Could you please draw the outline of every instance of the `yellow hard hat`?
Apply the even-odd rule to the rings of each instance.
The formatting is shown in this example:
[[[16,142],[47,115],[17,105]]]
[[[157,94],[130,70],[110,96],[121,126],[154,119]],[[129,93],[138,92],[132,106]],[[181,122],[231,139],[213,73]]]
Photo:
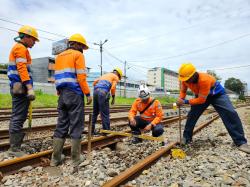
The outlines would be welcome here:
[[[36,29],[30,26],[26,25],[24,26],[22,26],[19,30],[18,32],[19,34],[22,33],[33,37],[37,40],[35,41],[39,41],[38,37],[38,33]]]
[[[115,67],[113,71],[117,71],[118,75],[119,73],[120,78],[120,80],[123,74],[122,70],[120,68],[116,67],[116,69]]]
[[[77,33],[78,34],[73,34],[69,39],[69,43],[71,41],[80,43],[84,45],[85,46],[84,49],[87,50],[89,48],[87,44],[86,40],[82,35]]]
[[[184,81],[186,81],[193,76],[196,71],[196,69],[193,64],[189,63],[184,63],[186,64],[182,64],[179,70],[179,80]]]

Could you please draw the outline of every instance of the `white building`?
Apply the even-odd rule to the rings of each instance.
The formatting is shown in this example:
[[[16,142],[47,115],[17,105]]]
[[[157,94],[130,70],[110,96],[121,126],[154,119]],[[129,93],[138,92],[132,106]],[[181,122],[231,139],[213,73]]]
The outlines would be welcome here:
[[[157,89],[161,88],[162,89],[165,91],[175,90],[179,90],[179,86],[178,73],[175,72],[171,70],[164,68],[158,67],[154,67],[156,68],[149,69],[147,75],[147,83],[150,85],[154,85],[156,88]]]

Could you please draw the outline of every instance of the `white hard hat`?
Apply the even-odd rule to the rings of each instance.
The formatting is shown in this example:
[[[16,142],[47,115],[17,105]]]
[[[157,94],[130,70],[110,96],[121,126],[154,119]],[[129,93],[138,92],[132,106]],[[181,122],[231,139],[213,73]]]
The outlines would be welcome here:
[[[142,99],[148,99],[150,96],[150,92],[147,86],[145,85],[140,85],[140,86],[138,90],[138,97]]]

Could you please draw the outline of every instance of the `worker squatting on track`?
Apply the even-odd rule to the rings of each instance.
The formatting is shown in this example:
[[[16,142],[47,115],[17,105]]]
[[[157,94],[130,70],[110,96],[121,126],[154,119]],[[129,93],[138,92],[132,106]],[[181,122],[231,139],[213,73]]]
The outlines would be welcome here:
[[[148,131],[152,130],[152,136],[157,137],[162,135],[164,131],[161,122],[164,115],[162,109],[161,105],[159,101],[150,97],[150,92],[146,85],[140,85],[139,89],[138,90],[138,98],[134,102],[129,112],[129,125],[132,131],[132,134],[138,135],[141,134],[141,131]],[[133,137],[132,143],[136,144],[137,143],[141,142],[141,139],[137,138],[138,137]],[[141,114],[138,116],[136,116],[138,111]]]
[[[9,57],[8,72],[8,77],[10,81],[10,91],[12,99],[12,114],[9,125],[10,143],[9,155],[19,157],[26,154],[21,150],[21,145],[23,141],[25,134],[22,129],[23,129],[23,125],[27,117],[29,105],[31,101],[35,100],[35,94],[33,88],[33,82],[31,74],[31,70],[30,66],[32,62],[30,54],[28,48],[32,48],[35,44],[35,42],[39,42],[37,30],[30,26],[22,26],[18,32],[18,36],[13,39],[17,42],[16,43],[11,50]]]
[[[182,144],[189,144],[192,140],[193,130],[196,123],[199,118],[206,108],[211,104],[219,114],[229,134],[233,140],[234,144],[238,147],[238,149],[247,153],[250,153],[250,147],[247,143],[241,121],[237,113],[232,105],[221,84],[212,76],[206,73],[197,72],[195,67],[190,63],[182,64],[179,70],[179,79],[182,83],[181,84],[180,97],[177,103],[180,106],[184,104],[191,104],[191,109],[188,115],[183,135]],[[186,95],[186,92],[188,88],[195,94],[195,98],[188,100],[185,99]]]
[[[123,74],[121,69],[116,67],[113,71],[113,72],[105,74],[99,78],[95,80],[93,84],[94,88],[93,98],[93,106],[92,127],[92,134],[96,134],[95,130],[95,126],[99,113],[100,113],[102,121],[102,126],[104,130],[110,130],[110,116],[109,107],[110,91],[112,97],[111,104],[113,105],[115,102],[115,97],[116,87],[117,83],[121,80],[122,74]]]
[[[67,50],[63,52],[58,55],[55,61],[55,82],[57,91],[59,96],[58,105],[58,120],[56,128],[54,132],[53,147],[53,152],[50,166],[55,166],[59,165],[62,161],[64,156],[62,155],[63,147],[66,137],[68,133],[71,138],[71,156],[72,162],[73,167],[77,167],[83,160],[81,153],[81,135],[83,131],[84,125],[84,93],[87,97],[87,104],[90,104],[92,102],[92,98],[90,95],[90,90],[86,79],[87,73],[83,51],[88,49],[88,46],[84,37],[80,34],[73,34],[69,39],[69,46]]]

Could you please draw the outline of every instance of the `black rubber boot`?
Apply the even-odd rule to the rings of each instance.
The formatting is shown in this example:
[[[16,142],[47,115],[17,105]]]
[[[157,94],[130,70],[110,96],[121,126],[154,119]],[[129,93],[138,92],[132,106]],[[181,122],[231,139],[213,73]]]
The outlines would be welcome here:
[[[84,159],[82,154],[81,156],[81,139],[72,139],[71,152],[72,165],[73,167],[77,167],[83,160]]]
[[[57,166],[62,163],[65,157],[62,153],[63,149],[63,144],[64,146],[65,139],[59,138],[55,138],[54,136],[53,141],[53,152],[50,164],[50,166]]]
[[[26,155],[26,153],[22,151],[21,150],[21,145],[23,141],[23,139],[25,135],[25,133],[13,133],[15,134],[10,134],[10,147],[8,152],[9,156],[21,157],[25,155]]]
[[[133,137],[132,142],[133,144],[137,144],[142,142],[142,139],[141,139],[137,137]],[[141,133],[140,132],[132,131],[132,134],[135,135],[140,135]]]

